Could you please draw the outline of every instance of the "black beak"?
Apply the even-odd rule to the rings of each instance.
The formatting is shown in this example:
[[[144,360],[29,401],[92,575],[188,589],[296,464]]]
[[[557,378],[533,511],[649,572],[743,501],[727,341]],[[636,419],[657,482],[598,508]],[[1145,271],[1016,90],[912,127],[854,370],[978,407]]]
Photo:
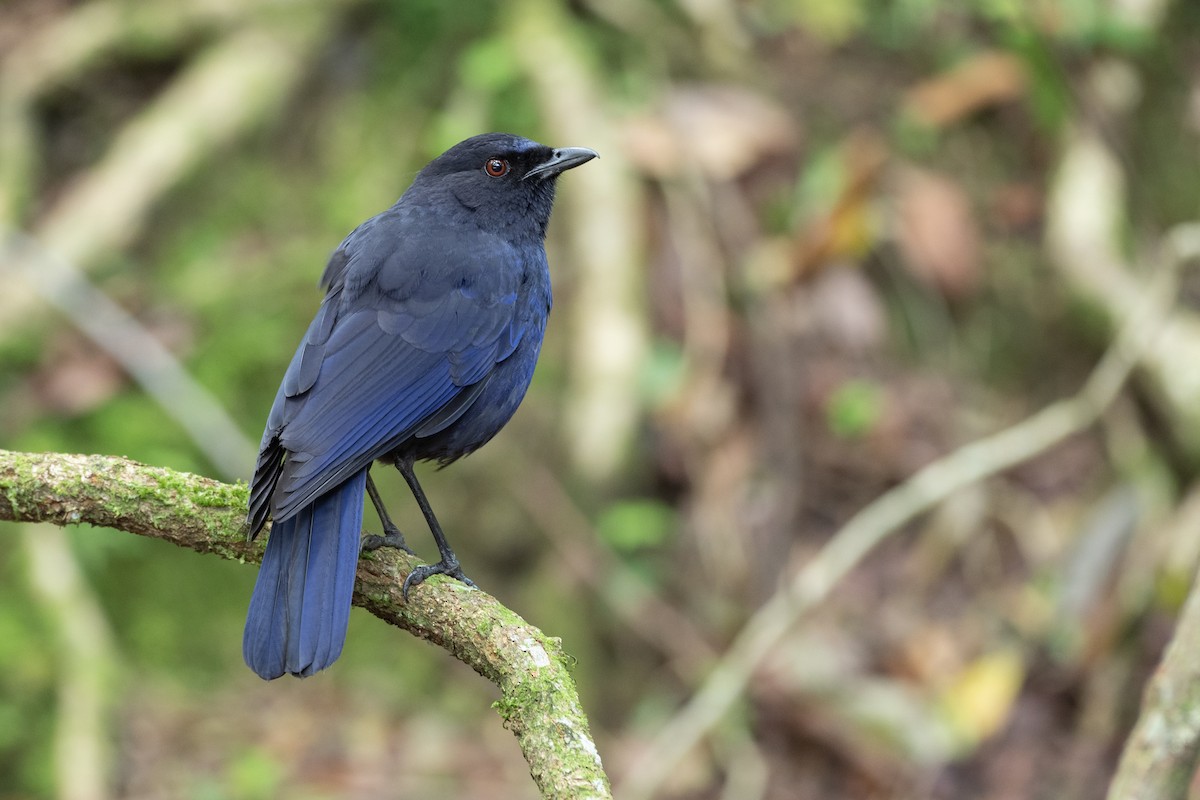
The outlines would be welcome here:
[[[556,177],[563,172],[599,157],[598,153],[590,148],[578,147],[555,148],[549,159],[535,167],[525,174],[522,180],[533,178],[543,180]]]

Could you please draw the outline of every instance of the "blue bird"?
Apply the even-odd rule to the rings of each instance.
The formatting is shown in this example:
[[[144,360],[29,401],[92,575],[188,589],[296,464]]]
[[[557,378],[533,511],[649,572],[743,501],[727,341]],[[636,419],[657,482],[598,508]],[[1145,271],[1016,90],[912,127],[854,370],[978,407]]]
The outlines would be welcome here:
[[[551,288],[544,242],[558,175],[598,156],[590,148],[551,148],[515,135],[492,133],[462,141],[429,163],[395,205],[357,227],[332,254],[320,282],[327,295],[288,367],[269,414],[251,484],[248,523],[251,539],[273,520],[247,617],[242,649],[247,666],[267,681],[285,674],[308,676],[333,664],[344,646],[359,554],[365,499],[370,494],[386,533],[368,538],[367,547],[390,545],[411,551],[384,508],[368,471],[376,460],[395,465],[409,486],[438,546],[440,561],[416,568],[404,581],[404,595],[431,575],[446,574],[469,584],[412,470],[416,460],[435,460],[444,466],[484,445],[506,424],[523,398],[531,380],[551,306]]]

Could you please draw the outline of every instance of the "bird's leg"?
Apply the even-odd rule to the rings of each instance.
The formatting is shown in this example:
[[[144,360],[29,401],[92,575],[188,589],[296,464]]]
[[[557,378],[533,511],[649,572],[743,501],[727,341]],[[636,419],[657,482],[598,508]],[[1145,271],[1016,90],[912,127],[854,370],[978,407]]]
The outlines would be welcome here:
[[[404,536],[391,519],[383,503],[377,488],[368,470],[366,488],[384,530],[384,535],[367,535],[362,541],[362,549],[370,551],[378,549],[385,546],[400,549],[412,555],[417,555],[407,544]]]
[[[471,587],[476,585],[463,574],[457,557],[451,549],[414,472],[412,458],[396,458],[395,465],[407,483],[430,528],[440,553],[440,561],[432,565],[421,565],[412,570],[405,580],[401,590],[406,601],[409,590],[433,575],[442,574],[452,577]]]

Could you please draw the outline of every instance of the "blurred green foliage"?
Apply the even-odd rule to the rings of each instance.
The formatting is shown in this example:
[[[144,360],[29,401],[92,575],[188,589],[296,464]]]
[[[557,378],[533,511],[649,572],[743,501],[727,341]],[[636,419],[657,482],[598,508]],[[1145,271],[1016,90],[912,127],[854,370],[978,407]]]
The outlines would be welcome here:
[[[869,380],[852,380],[844,383],[833,392],[826,407],[826,417],[830,430],[837,436],[847,438],[857,438],[867,435],[878,423],[885,409],[886,398],[880,388]]]
[[[600,516],[597,526],[597,533],[619,553],[632,553],[649,548],[662,547],[676,528],[677,522],[673,509],[658,500],[625,501],[613,504]]]

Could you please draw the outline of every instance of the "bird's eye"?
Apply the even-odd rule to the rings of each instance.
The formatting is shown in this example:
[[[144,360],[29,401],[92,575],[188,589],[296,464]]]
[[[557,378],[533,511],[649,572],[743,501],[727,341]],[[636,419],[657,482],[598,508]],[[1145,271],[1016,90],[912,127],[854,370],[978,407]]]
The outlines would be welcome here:
[[[484,169],[489,176],[498,178],[507,174],[510,168],[509,164],[506,160],[499,158],[491,158],[485,162]]]

